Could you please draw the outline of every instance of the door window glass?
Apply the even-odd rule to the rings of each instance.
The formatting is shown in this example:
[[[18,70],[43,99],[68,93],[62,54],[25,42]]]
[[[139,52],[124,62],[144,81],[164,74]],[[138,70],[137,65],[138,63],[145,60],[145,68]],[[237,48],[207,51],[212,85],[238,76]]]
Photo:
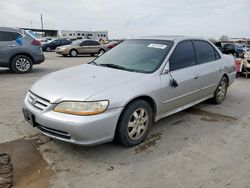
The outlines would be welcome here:
[[[187,67],[192,66],[196,64],[195,54],[193,45],[191,41],[186,41],[179,43],[172,54],[169,60],[170,70],[172,71]]]

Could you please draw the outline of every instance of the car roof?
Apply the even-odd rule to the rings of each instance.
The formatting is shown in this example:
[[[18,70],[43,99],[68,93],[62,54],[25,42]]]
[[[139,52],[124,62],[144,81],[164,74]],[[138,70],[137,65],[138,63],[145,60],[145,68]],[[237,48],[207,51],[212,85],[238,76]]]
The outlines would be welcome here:
[[[16,32],[20,32],[22,31],[18,28],[6,27],[0,27],[0,31],[5,31]]]
[[[165,35],[161,36],[149,36],[139,37],[136,39],[144,39],[159,40],[167,40],[174,41],[189,40],[205,40],[205,38],[201,37],[186,36],[182,35]]]

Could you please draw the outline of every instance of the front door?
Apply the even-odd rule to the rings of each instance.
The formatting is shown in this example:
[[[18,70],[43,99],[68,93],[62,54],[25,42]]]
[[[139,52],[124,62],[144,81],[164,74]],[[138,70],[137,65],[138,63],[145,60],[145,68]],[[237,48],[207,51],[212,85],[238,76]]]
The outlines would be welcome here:
[[[172,54],[169,60],[169,64],[166,66],[169,66],[170,72],[166,74],[161,75],[162,92],[161,100],[162,104],[162,108],[160,109],[160,113],[164,115],[165,114],[170,112],[178,108],[189,104],[199,99],[198,93],[199,91],[199,78],[197,70],[196,60],[194,48],[192,42],[188,40],[189,41],[184,41],[178,44]],[[170,83],[174,81],[179,85],[175,87]]]

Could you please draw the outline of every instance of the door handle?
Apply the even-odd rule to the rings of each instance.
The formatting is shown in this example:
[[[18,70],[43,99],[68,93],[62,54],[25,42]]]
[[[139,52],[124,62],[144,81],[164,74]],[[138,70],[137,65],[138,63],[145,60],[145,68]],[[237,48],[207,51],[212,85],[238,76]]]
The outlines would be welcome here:
[[[17,45],[13,44],[9,44],[8,47],[15,47]]]
[[[195,75],[194,79],[198,79],[199,77],[199,75]]]

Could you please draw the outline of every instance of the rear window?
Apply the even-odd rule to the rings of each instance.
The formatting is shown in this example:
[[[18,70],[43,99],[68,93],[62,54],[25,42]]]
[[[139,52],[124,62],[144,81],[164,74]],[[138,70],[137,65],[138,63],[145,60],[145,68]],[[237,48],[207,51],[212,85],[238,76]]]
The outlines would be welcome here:
[[[220,57],[218,53],[214,48],[212,45],[205,41],[194,41],[194,43],[196,51],[198,58],[198,64],[201,64],[209,62],[214,61],[220,58]]]

